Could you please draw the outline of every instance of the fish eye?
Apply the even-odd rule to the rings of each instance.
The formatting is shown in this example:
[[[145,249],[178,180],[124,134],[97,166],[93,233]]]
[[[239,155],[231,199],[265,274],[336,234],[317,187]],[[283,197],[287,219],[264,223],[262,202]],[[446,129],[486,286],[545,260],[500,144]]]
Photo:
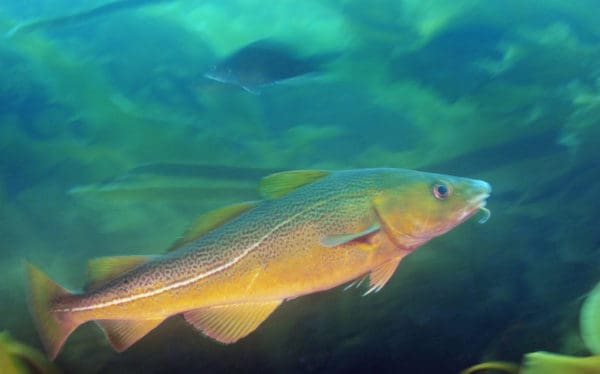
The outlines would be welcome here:
[[[452,192],[451,186],[449,184],[441,182],[437,182],[433,187],[433,193],[436,198],[440,200],[443,200],[450,196]]]

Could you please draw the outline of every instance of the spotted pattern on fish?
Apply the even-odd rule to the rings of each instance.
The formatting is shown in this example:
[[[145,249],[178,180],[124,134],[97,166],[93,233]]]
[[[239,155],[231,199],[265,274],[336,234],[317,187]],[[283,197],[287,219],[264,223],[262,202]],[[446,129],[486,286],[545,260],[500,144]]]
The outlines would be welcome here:
[[[349,173],[339,172],[307,186],[300,191],[300,195],[287,195],[275,200],[267,200],[253,210],[158,260],[142,265],[125,275],[86,295],[86,299],[79,305],[78,310],[98,304],[106,304],[108,300],[131,300],[131,293],[151,293],[160,285],[166,287],[173,284],[197,277],[201,274],[226,265],[232,259],[244,253],[249,247],[248,243],[260,243],[261,256],[267,262],[274,258],[281,246],[294,245],[299,241],[308,240],[301,231],[285,231],[286,226],[297,224],[298,219],[320,222],[319,234],[344,233],[348,227],[353,227],[357,221],[364,220],[365,213],[363,208],[368,202],[370,194],[361,193],[367,190],[373,190],[381,187],[375,178],[365,179],[363,174],[369,175],[367,168],[363,173]],[[69,308],[66,304],[73,304],[73,300],[57,300],[55,310],[69,311],[77,308]],[[260,242],[268,234],[278,236],[277,244]],[[330,209],[329,204],[339,203],[339,209]],[[355,199],[357,204],[348,204],[348,199]],[[230,244],[223,247],[223,243]]]

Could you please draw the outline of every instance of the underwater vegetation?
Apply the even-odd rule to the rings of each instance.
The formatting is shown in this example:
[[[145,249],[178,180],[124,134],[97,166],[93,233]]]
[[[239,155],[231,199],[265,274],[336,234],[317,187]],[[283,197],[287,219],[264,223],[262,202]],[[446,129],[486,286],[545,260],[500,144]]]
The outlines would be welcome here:
[[[0,332],[0,371],[4,374],[56,374],[60,373],[59,369],[46,359],[43,354],[35,349],[15,341],[7,331]]]
[[[600,282],[587,296],[581,308],[579,319],[580,321],[580,334],[587,348],[594,355],[585,357],[576,357],[545,352],[541,351],[526,354],[523,359],[523,364],[520,368],[516,364],[505,362],[487,362],[475,365],[460,372],[460,374],[469,374],[490,371],[495,371],[518,374],[593,374],[600,373],[600,355],[598,355],[598,341],[600,341]]]
[[[99,330],[85,323],[72,334],[55,362],[63,371],[76,373],[181,372],[377,372],[456,373],[478,362],[519,362],[530,352],[546,352],[569,357],[593,357],[597,348],[587,335],[580,336],[579,313],[584,296],[599,281],[600,241],[596,203],[600,190],[598,155],[600,132],[600,33],[595,0],[561,1],[408,0],[396,1],[280,1],[268,6],[254,0],[198,1],[81,1],[76,7],[64,0],[20,2],[9,0],[0,4],[0,35],[18,30],[0,41],[0,208],[2,329],[27,346],[43,349],[27,306],[25,260],[40,266],[54,281],[74,291],[87,282],[87,261],[93,258],[163,254],[198,216],[224,206],[262,198],[254,188],[265,175],[285,170],[341,170],[380,167],[404,168],[484,180],[494,187],[487,206],[494,214],[484,226],[471,219],[405,257],[382,290],[375,295],[363,298],[364,289],[338,287],[284,302],[258,329],[234,344],[222,345],[193,331],[182,317],[170,318],[124,352],[116,354]],[[277,41],[285,55],[302,62],[315,56],[333,56],[320,71],[265,87],[259,95],[203,77],[210,68],[259,40]],[[265,72],[277,71],[268,61]]]
[[[149,4],[154,4],[170,0],[115,0],[117,1],[108,2],[92,8],[78,11],[65,15],[38,19],[18,24],[5,33],[5,38],[10,38],[19,33],[28,32],[37,29],[47,29],[55,27],[60,27],[76,23],[82,23],[91,19],[111,14],[116,12],[134,8]]]
[[[151,199],[170,200],[200,200],[205,196],[210,195],[213,202],[223,204],[236,202],[240,200],[255,200],[260,197],[256,186],[256,181],[263,177],[282,170],[274,169],[185,163],[155,163],[142,165],[127,170],[124,174],[100,183],[94,183],[87,185],[75,186],[69,190],[70,194],[84,199],[125,200],[147,200]]]
[[[520,367],[516,364],[504,362],[487,362],[473,366],[460,372],[460,374],[467,374],[493,372],[498,372],[512,374],[596,374],[600,372],[600,357],[596,356],[584,357],[576,357],[554,354],[546,352],[534,352],[525,355],[523,365]]]

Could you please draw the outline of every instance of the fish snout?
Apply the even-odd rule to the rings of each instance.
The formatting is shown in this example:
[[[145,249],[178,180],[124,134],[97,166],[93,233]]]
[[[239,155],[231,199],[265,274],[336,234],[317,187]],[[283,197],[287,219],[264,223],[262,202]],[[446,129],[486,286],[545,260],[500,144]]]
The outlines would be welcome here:
[[[480,190],[484,193],[485,193],[489,196],[491,194],[492,190],[492,188],[490,184],[482,180],[473,180],[473,183],[474,187]]]
[[[472,180],[470,191],[470,194],[474,197],[468,202],[474,205],[481,205],[481,204],[485,205],[486,199],[490,196],[492,189],[491,185],[485,181],[479,180]]]
[[[490,196],[492,189],[490,184],[484,181],[480,180],[473,180],[471,184],[473,198],[470,199],[468,203],[470,209],[474,214],[478,211],[482,211],[485,215],[477,222],[481,223],[485,223],[490,218],[491,214],[490,210],[485,207],[487,203],[487,198]]]

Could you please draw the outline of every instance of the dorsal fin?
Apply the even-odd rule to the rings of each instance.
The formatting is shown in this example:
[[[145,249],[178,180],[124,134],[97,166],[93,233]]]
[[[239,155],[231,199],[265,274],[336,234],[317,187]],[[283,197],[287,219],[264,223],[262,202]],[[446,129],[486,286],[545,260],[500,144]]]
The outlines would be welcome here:
[[[259,184],[259,191],[262,196],[269,199],[274,199],[282,196],[307,184],[311,183],[332,173],[328,171],[316,170],[297,170],[295,171],[291,171],[275,173],[267,176],[262,179]]]
[[[103,285],[138,266],[143,263],[148,261],[155,257],[150,255],[135,255],[133,256],[111,256],[94,258],[88,261],[88,274],[89,282],[85,287],[86,290],[97,288]]]
[[[183,313],[185,319],[196,328],[208,336],[220,342],[227,344],[235,342],[251,333],[281,304],[282,300],[268,301],[217,306],[193,310]]]
[[[170,246],[167,251],[172,251],[198,238],[253,208],[257,206],[258,202],[254,201],[250,201],[223,207],[207,212],[202,215],[185,231],[183,235]]]

